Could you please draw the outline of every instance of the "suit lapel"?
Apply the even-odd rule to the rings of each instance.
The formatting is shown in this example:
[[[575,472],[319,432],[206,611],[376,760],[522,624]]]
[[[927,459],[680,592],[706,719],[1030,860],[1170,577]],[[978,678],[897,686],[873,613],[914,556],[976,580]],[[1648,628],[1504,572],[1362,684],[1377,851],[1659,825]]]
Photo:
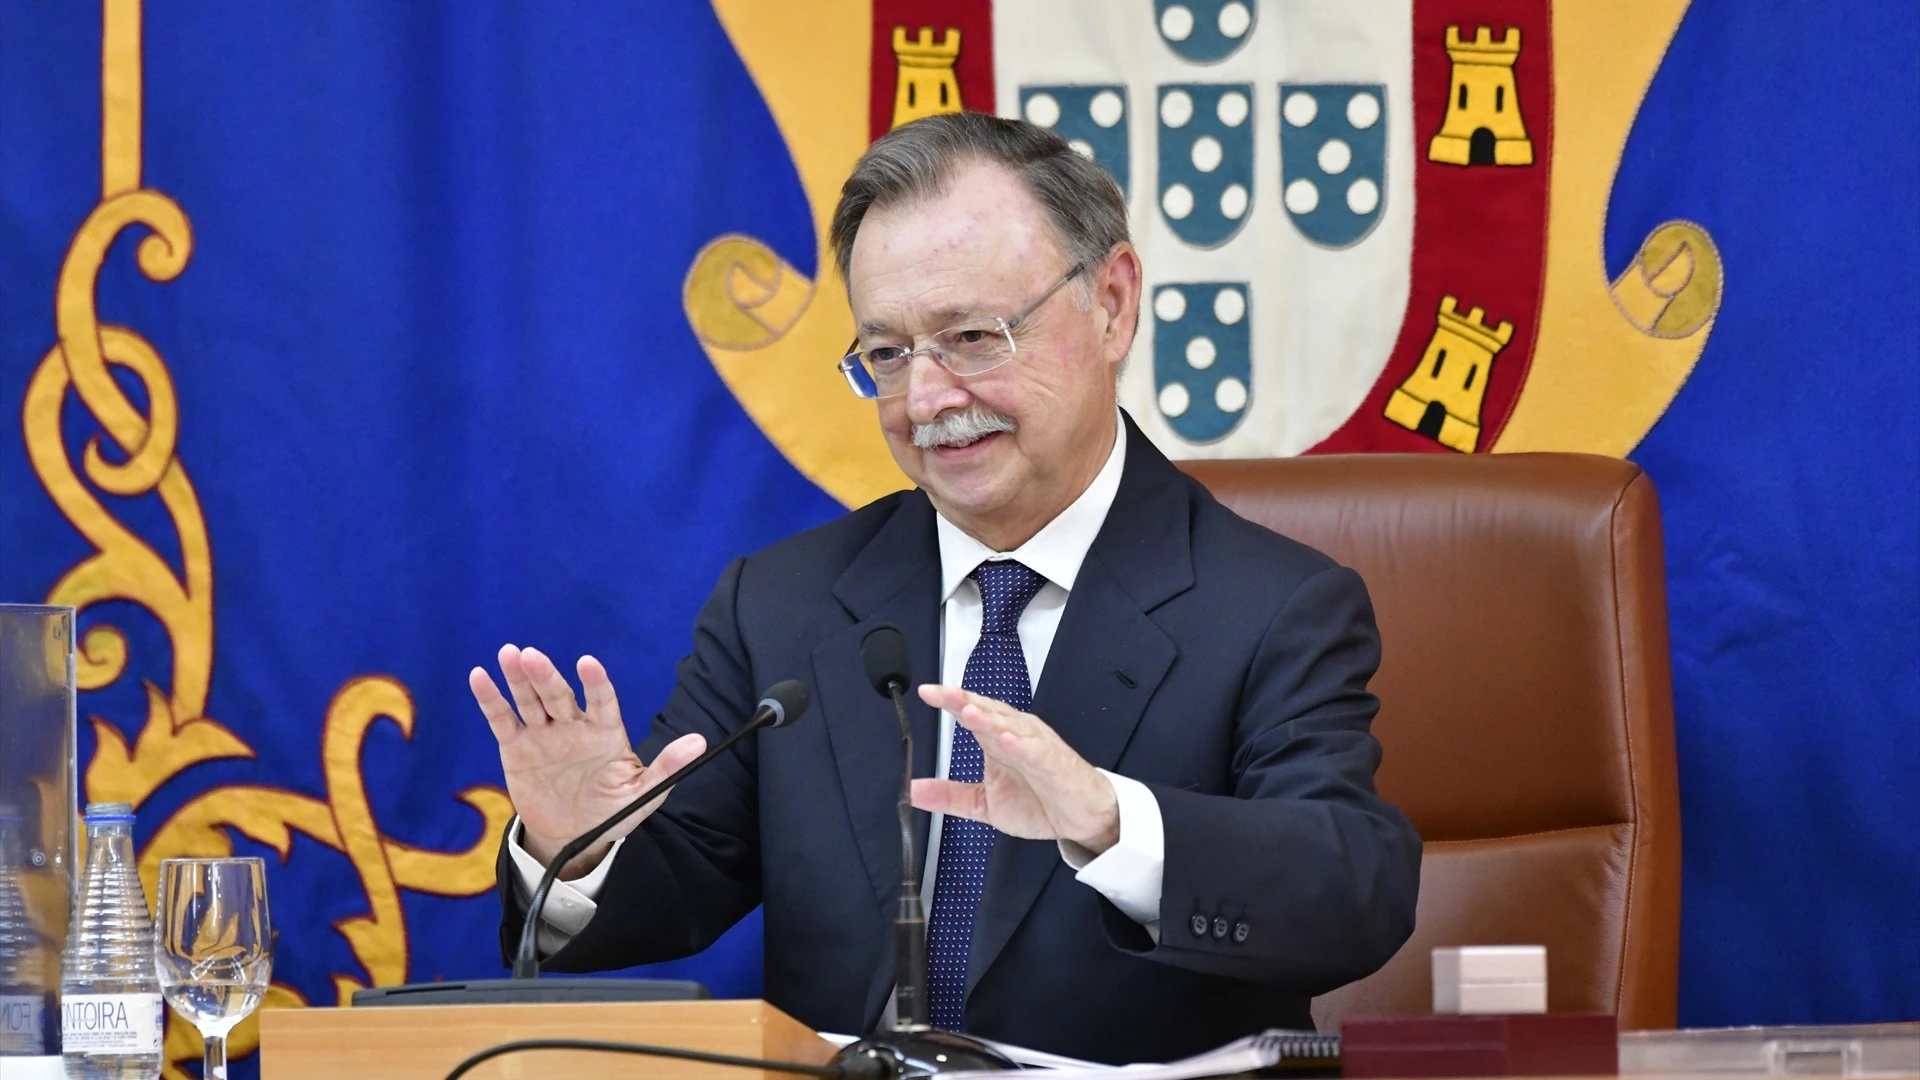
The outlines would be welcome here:
[[[1034,712],[1095,767],[1110,769],[1118,762],[1153,695],[1178,655],[1175,645],[1148,617],[1148,612],[1193,585],[1187,493],[1179,473],[1128,420],[1127,463],[1116,499],[1075,581],[1035,696]],[[969,991],[996,960],[1054,874],[1069,874],[1054,842],[1021,840],[1002,836],[996,840],[975,929],[967,980]]]
[[[898,725],[890,702],[876,693],[865,676],[860,647],[866,632],[883,623],[893,623],[908,637],[914,683],[938,680],[940,570],[933,512],[924,494],[915,490],[902,496],[901,504],[835,584],[833,592],[855,621],[830,635],[812,649],[814,680],[851,827],[876,904],[885,918],[892,919],[901,873],[896,803],[901,771]],[[914,735],[915,776],[931,776],[938,730],[938,713],[910,692],[906,700]],[[868,1004],[869,1018],[877,1017],[892,979],[891,967],[875,971]],[[926,814],[917,814],[917,854],[925,854]]]

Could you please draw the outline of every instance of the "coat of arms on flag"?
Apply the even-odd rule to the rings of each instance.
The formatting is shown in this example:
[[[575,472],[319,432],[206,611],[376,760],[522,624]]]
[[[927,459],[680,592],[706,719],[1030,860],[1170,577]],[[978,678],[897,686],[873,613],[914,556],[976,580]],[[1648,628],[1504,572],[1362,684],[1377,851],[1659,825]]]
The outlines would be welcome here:
[[[1661,414],[1702,350],[1720,297],[1722,266],[1704,228],[1679,220],[1655,230],[1625,274],[1608,282],[1599,245],[1620,149],[1685,0],[1625,11],[1523,0],[1491,7],[1450,0],[1351,5],[1330,0],[1137,0],[877,0],[807,9],[808,37],[825,48],[802,63],[784,50],[780,15],[723,0],[716,6],[789,142],[821,236],[841,179],[867,141],[900,122],[961,108],[1018,116],[1051,129],[1110,170],[1126,194],[1147,277],[1142,326],[1122,386],[1122,403],[1171,457],[1254,457],[1356,451],[1470,453],[1544,448],[1626,454]],[[901,484],[824,360],[848,334],[840,283],[804,280],[786,260],[749,237],[727,236],[704,251],[688,279],[687,314],[715,364],[762,428],[810,478],[851,504]],[[737,345],[723,332],[748,311],[792,312],[791,330]]]

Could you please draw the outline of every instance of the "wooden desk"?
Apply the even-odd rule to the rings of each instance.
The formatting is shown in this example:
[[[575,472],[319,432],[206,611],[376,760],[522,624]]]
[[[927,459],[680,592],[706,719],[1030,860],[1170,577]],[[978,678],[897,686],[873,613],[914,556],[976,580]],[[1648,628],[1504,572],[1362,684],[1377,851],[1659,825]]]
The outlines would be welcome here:
[[[261,1012],[261,1080],[336,1080],[340,1077],[377,1077],[398,1080],[441,1080],[455,1065],[480,1050],[508,1041],[539,1038],[568,1038],[644,1043],[741,1056],[818,1063],[829,1061],[836,1048],[764,1001],[693,1001],[677,1002],[273,1009]],[[483,1064],[468,1075],[476,1080],[569,1080],[579,1076],[697,1080],[752,1076],[744,1070],[679,1060],[586,1052],[540,1051],[513,1055]],[[767,1080],[791,1074],[766,1074]]]
[[[261,1073],[263,1080],[334,1080],[342,1076],[437,1080],[473,1053],[508,1041],[539,1038],[571,1038],[640,1043],[758,1058],[825,1064],[836,1048],[790,1017],[762,1001],[691,1001],[683,1002],[273,1009],[261,1013]],[[478,1080],[558,1080],[582,1076],[676,1080],[746,1080],[747,1070],[679,1060],[596,1053],[539,1051],[489,1061],[468,1075]],[[1748,1074],[1633,1075],[1626,1080],[1744,1080]],[[1920,1062],[1914,1070],[1886,1080],[1920,1080]],[[788,1074],[766,1074],[766,1080],[789,1080]]]

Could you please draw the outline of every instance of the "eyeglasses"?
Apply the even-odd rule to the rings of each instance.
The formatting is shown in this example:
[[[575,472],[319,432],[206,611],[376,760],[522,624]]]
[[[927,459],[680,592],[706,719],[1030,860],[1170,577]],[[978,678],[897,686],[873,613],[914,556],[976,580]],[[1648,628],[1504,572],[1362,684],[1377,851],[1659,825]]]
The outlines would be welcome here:
[[[969,321],[931,335],[927,345],[917,349],[893,344],[860,351],[857,337],[837,366],[854,393],[863,400],[896,397],[908,389],[913,358],[925,353],[956,376],[968,377],[984,373],[1011,361],[1018,350],[1012,333],[1066,284],[1088,268],[1092,260],[1082,260],[1030,305],[1011,317]]]

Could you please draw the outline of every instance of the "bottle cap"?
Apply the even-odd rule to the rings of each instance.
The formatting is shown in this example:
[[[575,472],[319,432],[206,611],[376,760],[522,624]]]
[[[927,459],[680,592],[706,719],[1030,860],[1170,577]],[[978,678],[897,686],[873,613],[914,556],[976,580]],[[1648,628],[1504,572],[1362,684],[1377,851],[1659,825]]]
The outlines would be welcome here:
[[[88,803],[84,815],[87,823],[132,823],[135,819],[132,804],[122,803]]]

